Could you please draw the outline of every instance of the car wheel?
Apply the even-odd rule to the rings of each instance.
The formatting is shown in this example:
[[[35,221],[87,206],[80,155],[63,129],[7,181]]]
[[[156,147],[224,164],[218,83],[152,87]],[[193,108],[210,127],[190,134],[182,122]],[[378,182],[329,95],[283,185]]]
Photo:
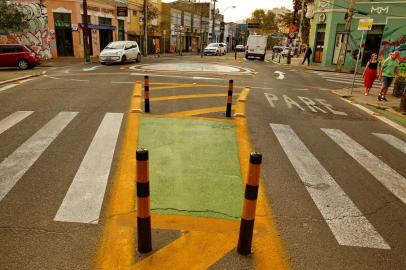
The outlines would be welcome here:
[[[125,64],[126,62],[126,57],[127,56],[123,55],[121,61],[122,64]]]
[[[140,63],[141,61],[141,54],[138,53],[136,60],[137,63]]]
[[[101,65],[106,65],[106,63],[104,62],[100,62]]]
[[[28,62],[28,61],[25,60],[25,59],[21,59],[17,61],[17,65],[19,69],[24,70],[28,69],[30,66]]]

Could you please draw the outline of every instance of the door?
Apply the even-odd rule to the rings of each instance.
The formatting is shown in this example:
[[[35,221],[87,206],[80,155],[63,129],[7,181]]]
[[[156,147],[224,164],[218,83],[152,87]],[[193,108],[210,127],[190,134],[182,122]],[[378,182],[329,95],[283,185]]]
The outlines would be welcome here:
[[[99,36],[100,44],[100,51],[102,51],[109,43],[113,41],[113,31],[109,29],[100,29],[99,32],[100,38]],[[99,25],[111,26],[112,24],[112,19],[110,18],[99,17]]]
[[[373,25],[372,30],[367,32],[366,38],[364,42],[364,51],[362,61],[362,65],[366,65],[366,64],[370,59],[373,53],[379,53],[380,45],[381,45],[382,37],[384,29],[384,25]]]
[[[134,48],[132,42],[127,42],[125,46],[125,53],[128,60],[136,59],[135,58]]]
[[[316,37],[316,42],[314,52],[314,57],[313,61],[316,63],[321,63],[323,58],[324,43],[325,33],[326,32],[317,32]]]
[[[71,26],[71,14],[67,13],[54,13],[55,35],[56,39],[57,51],[58,56],[72,56],[74,55],[73,46],[72,31]]]

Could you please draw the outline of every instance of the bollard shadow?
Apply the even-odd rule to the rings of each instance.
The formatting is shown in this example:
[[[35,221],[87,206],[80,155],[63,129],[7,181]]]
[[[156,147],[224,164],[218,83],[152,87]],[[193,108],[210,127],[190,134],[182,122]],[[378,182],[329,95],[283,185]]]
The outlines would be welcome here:
[[[152,251],[148,253],[141,253],[136,249],[134,254],[135,260],[137,262],[142,260],[153,254],[174,241],[181,237],[182,235],[181,231],[177,230],[173,230],[155,229],[152,228],[151,232],[152,244]],[[135,237],[134,242],[134,247],[138,245],[137,240],[138,242],[137,237]]]
[[[210,267],[209,270],[221,270],[225,269],[242,270],[255,269],[253,261],[253,254],[247,256],[243,256],[239,254],[238,254],[236,249],[234,249],[229,252],[222,258]]]

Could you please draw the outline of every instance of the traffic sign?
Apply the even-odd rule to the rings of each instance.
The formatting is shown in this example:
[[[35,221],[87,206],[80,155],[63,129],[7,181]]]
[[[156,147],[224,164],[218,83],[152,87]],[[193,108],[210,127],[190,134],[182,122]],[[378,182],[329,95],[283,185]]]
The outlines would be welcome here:
[[[128,8],[124,6],[117,6],[117,16],[122,17],[127,17],[128,15]]]
[[[248,28],[259,28],[259,23],[248,23]]]
[[[359,22],[358,26],[358,30],[371,30],[372,28],[373,23],[373,19],[369,18],[365,18],[367,19],[360,19]]]

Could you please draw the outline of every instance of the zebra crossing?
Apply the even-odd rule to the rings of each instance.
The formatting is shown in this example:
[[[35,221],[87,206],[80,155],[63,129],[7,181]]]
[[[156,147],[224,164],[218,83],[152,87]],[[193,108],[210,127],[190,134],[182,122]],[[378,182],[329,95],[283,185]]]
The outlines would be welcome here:
[[[54,220],[64,222],[73,222],[94,224],[98,223],[107,184],[123,118],[123,113],[106,113],[100,124],[72,182],[60,207],[55,216]],[[0,163],[0,204],[7,194],[12,192],[13,188],[30,168],[32,167],[51,144],[79,114],[78,112],[60,112],[43,126]],[[29,111],[19,111],[11,114],[3,119],[0,119],[0,134],[13,127],[17,124],[23,121],[28,121],[28,117],[36,112]]]
[[[285,153],[297,174],[303,183],[311,198],[327,224],[338,243],[345,246],[363,247],[379,249],[390,249],[389,245],[361,211],[335,180],[311,152],[295,132],[289,125],[277,124],[270,123],[270,126]],[[335,143],[357,162],[379,182],[388,190],[402,202],[406,205],[406,180],[405,178],[342,131],[337,129],[332,129],[322,128],[321,130]],[[406,147],[406,142],[389,134],[374,133],[372,134],[404,154]]]
[[[383,249],[391,249],[390,245],[357,206],[345,191],[300,138],[291,126],[271,123],[270,127],[286,155],[334,237],[340,245],[366,248]],[[124,117],[124,113],[106,113],[100,122],[84,155],[78,167],[69,187],[64,192],[65,196],[61,198],[53,216],[54,222],[69,222],[89,224],[97,224],[99,219],[105,194],[112,163]],[[41,127],[30,137],[0,162],[0,204],[7,195],[11,193],[20,180],[48,148],[81,113],[75,112],[59,112]],[[329,128],[319,129],[330,139],[332,144],[336,144],[340,147],[378,182],[401,202],[406,205],[406,179],[387,164],[341,130]],[[0,135],[10,129],[17,128],[17,124],[28,120],[37,112],[29,111],[17,111],[0,120]],[[391,147],[401,155],[406,154],[406,142],[390,134],[378,133],[370,133],[374,137]]]
[[[348,85],[352,85],[353,79],[353,74],[343,73],[334,72],[322,71],[311,71],[311,73],[315,74],[330,82],[338,83]],[[357,74],[355,78],[354,85],[354,86],[359,87],[360,87],[364,86],[364,80],[362,76],[362,75]],[[376,79],[372,87],[377,89],[380,88],[380,82]]]

